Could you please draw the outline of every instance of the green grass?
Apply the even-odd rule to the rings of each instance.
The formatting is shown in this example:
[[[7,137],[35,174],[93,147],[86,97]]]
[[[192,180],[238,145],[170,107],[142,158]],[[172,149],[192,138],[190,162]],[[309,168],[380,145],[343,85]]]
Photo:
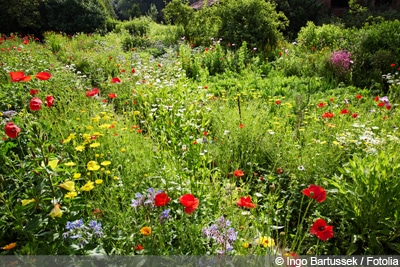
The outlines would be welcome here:
[[[398,253],[398,213],[390,207],[397,207],[399,197],[394,185],[398,183],[399,138],[397,104],[392,94],[388,96],[392,108],[379,107],[368,90],[336,82],[328,71],[324,72],[327,51],[308,51],[293,47],[296,56],[280,58],[278,53],[274,62],[242,49],[228,52],[220,46],[190,50],[188,44],[169,46],[175,42],[161,38],[159,26],[151,29],[150,40],[165,40],[165,54],[159,57],[152,56],[152,49],[122,50],[122,43],[126,33],[68,37],[52,33],[47,34],[45,45],[32,41],[26,45],[18,37],[1,43],[0,94],[1,127],[11,120],[22,130],[17,138],[9,138],[3,131],[0,142],[0,238],[1,254],[84,254],[103,253],[119,255],[215,255],[218,250],[235,255],[260,255],[293,252],[300,254],[383,254]],[[84,246],[79,246],[80,239],[63,238],[67,223],[80,219],[87,225],[92,220],[101,221],[103,235],[99,238],[92,235]],[[237,234],[231,250],[203,234],[203,230],[222,216],[229,221]],[[139,193],[146,196],[149,188],[164,191],[171,201],[162,207],[146,205],[136,209],[130,205]],[[310,227],[320,217],[334,227],[334,237],[320,242],[316,236],[308,234]],[[37,96],[43,100],[50,94],[55,98],[55,106],[35,111],[29,109],[30,89],[39,89]],[[326,201],[319,203],[302,195],[301,191],[311,184],[322,186],[328,192]],[[200,202],[194,213],[186,214],[179,198],[186,194],[193,194]],[[9,72],[22,71],[34,77],[28,82],[10,82]],[[247,209],[236,204],[239,199],[249,195],[256,208]],[[68,190],[59,186],[67,181],[74,181],[75,197],[67,198]],[[47,71],[53,75],[48,81],[39,81],[34,76],[38,71]],[[100,96],[86,97],[86,92],[95,87],[99,88]],[[160,220],[160,213],[169,208],[169,220]],[[152,229],[148,237],[139,231],[146,226]],[[95,187],[89,191],[81,190],[90,181]],[[98,170],[91,170],[89,161],[97,161]],[[189,76],[187,70],[189,61],[191,70],[200,76]],[[15,110],[17,115],[7,118],[7,110]],[[9,250],[2,247],[15,242],[17,247]],[[243,170],[244,177],[235,177],[235,170]],[[322,118],[325,112],[334,113],[334,118]],[[220,57],[227,59],[213,71]],[[117,76],[122,83],[110,83]],[[108,98],[114,92],[117,98]],[[350,114],[341,114],[345,108]],[[137,250],[139,244],[145,249]]]

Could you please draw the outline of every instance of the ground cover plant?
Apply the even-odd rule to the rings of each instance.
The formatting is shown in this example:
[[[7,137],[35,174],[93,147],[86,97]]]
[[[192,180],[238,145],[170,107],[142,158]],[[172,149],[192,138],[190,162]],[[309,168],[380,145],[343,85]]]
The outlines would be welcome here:
[[[357,51],[344,37],[333,45],[320,36],[312,37],[315,31],[348,33],[331,27],[319,28],[311,25],[304,29],[296,43],[284,43],[265,54],[244,44],[236,46],[218,37],[209,40],[209,45],[194,47],[181,36],[176,42],[158,43],[151,37],[161,33],[149,31],[149,36],[142,37],[148,45],[127,47],[125,39],[130,36],[123,28],[103,36],[79,34],[72,36],[47,32],[43,43],[30,36],[2,36],[0,43],[0,104],[2,133],[0,143],[0,237],[1,254],[28,254],[191,255],[285,255],[289,257],[308,254],[386,254],[399,253],[398,189],[399,178],[398,83],[398,62],[392,61],[382,68],[381,90],[377,91],[378,81],[369,87],[355,87],[352,66],[362,59],[353,56]],[[368,27],[359,32],[373,31]],[[168,31],[180,30],[172,27]]]

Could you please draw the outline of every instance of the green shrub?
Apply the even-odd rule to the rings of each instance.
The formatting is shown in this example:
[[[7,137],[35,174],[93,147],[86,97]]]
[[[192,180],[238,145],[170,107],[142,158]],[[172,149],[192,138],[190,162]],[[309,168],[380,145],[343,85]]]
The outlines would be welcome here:
[[[151,43],[149,39],[145,37],[137,36],[128,36],[124,38],[122,42],[122,46],[124,51],[129,51],[133,48],[143,48],[150,47],[151,45]]]
[[[227,42],[241,46],[245,40],[249,49],[257,48],[260,51],[269,51],[274,49],[277,45],[281,37],[280,29],[283,29],[286,25],[287,20],[283,13],[277,13],[274,4],[260,0],[222,0],[219,4],[217,11],[218,16],[220,17],[221,23],[218,36]]]
[[[347,31],[343,26],[330,24],[326,24],[321,26],[317,26],[312,22],[308,22],[306,26],[302,28],[298,34],[297,40],[298,40],[300,44],[310,49],[318,50],[329,47],[331,49],[341,49],[349,47],[349,35]],[[354,38],[354,36],[351,37]]]
[[[367,26],[358,33],[363,36],[356,47],[353,54],[355,56],[353,80],[356,86],[363,87],[371,87],[375,84],[380,84],[381,88],[383,84],[381,75],[391,71],[391,64],[399,64],[398,60],[400,57],[400,21],[397,20],[393,21],[387,21],[374,25]]]
[[[116,26],[116,31],[120,33],[122,29],[127,30],[130,34],[138,36],[144,36],[148,34],[150,30],[150,27],[151,19],[150,19],[146,17],[139,17],[141,18],[136,18],[132,20],[128,21],[122,22]]]

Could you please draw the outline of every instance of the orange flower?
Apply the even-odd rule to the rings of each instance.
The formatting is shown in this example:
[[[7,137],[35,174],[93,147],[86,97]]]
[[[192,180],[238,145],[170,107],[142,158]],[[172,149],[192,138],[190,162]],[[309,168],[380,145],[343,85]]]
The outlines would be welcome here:
[[[14,243],[11,243],[7,245],[2,247],[1,249],[6,250],[10,250],[16,247],[17,243],[16,242],[12,242]]]
[[[146,226],[144,228],[143,226],[140,230],[141,234],[145,236],[147,236],[151,235],[152,231],[150,227]]]
[[[240,177],[244,176],[244,172],[241,170],[235,170],[234,172],[234,176],[239,177]]]

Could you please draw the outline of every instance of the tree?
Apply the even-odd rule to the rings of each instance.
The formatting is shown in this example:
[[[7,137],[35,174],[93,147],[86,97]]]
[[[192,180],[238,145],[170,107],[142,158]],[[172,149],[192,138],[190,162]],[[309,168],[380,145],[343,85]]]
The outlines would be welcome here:
[[[289,23],[288,27],[283,32],[291,37],[296,36],[302,27],[306,25],[309,20],[315,22],[319,16],[323,15],[325,14],[321,14],[323,4],[321,1],[309,0],[273,0],[277,5],[277,10],[283,12],[288,19]]]
[[[46,30],[51,30],[60,31],[73,34],[79,32],[91,33],[99,29],[105,29],[105,25],[107,16],[103,8],[97,0],[45,0],[42,18],[45,20]]]
[[[42,22],[41,18],[40,13],[41,0],[0,0],[0,29],[2,33],[8,34],[14,32],[18,32],[23,34],[28,33],[38,34],[42,27]]]
[[[189,24],[192,19],[194,14],[194,10],[190,7],[187,0],[172,0],[171,2],[167,4],[165,8],[163,10],[164,15],[164,19],[169,23],[180,25],[184,28],[185,35],[188,35],[189,31]]]
[[[281,35],[279,30],[284,29],[287,23],[287,18],[281,13],[276,13],[275,4],[261,0],[221,0],[218,5],[217,12],[221,21],[221,26],[219,30],[219,37],[223,38],[223,40],[240,46],[243,42],[247,43],[249,48],[256,48],[259,50],[267,50],[275,48]]]

